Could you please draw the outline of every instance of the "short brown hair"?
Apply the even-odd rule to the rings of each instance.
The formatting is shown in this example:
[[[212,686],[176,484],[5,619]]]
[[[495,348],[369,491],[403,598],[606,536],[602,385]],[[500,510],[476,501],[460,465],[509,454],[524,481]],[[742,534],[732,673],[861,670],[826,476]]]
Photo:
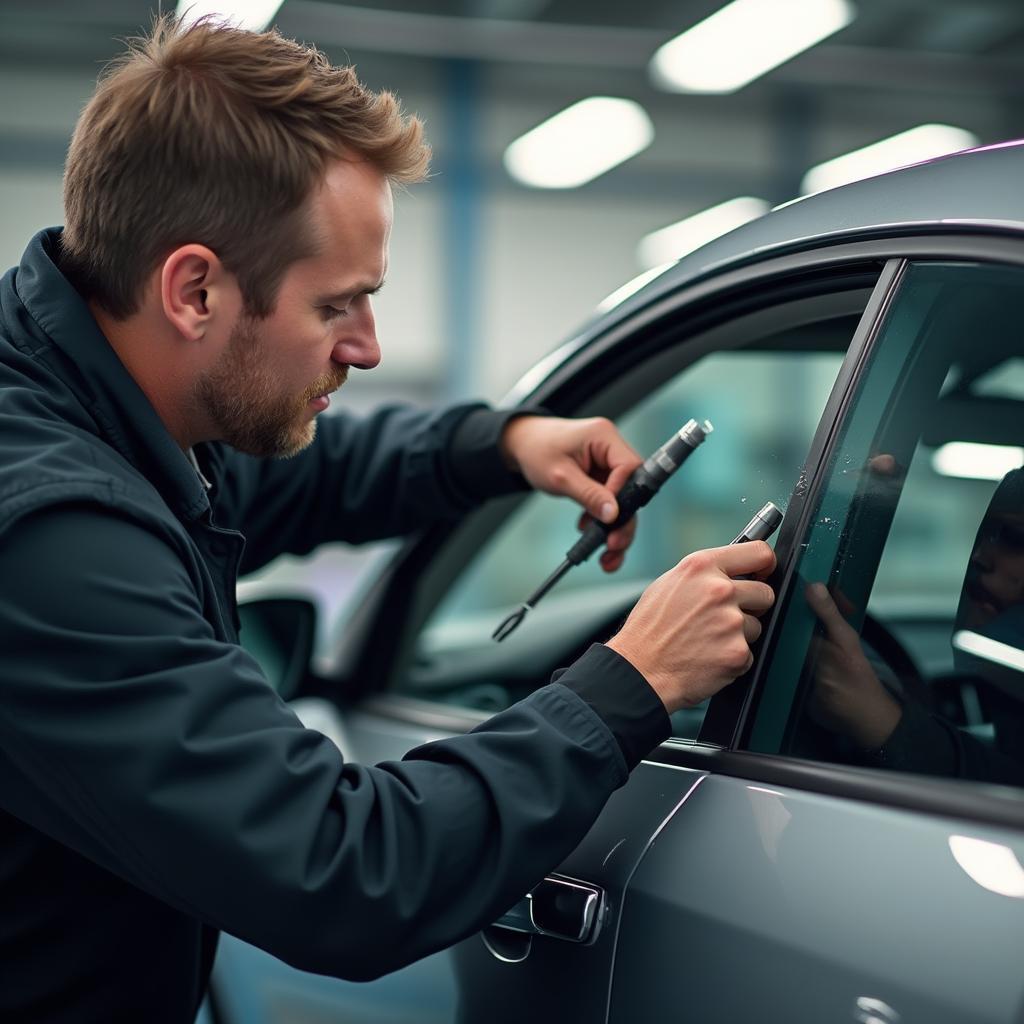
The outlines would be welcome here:
[[[350,156],[370,161],[395,183],[410,183],[425,178],[430,157],[418,118],[404,116],[393,94],[372,92],[360,83],[352,67],[333,67],[321,52],[270,32],[254,33],[206,19],[189,26],[171,15],[157,20],[149,37],[128,41],[128,50],[106,70],[76,126],[65,167],[62,266],[82,291],[118,320],[137,312],[145,280],[170,250],[192,241],[207,245],[238,279],[248,315],[264,317],[272,312],[279,283],[288,264],[315,251],[313,234],[303,215],[304,203],[331,158]]]

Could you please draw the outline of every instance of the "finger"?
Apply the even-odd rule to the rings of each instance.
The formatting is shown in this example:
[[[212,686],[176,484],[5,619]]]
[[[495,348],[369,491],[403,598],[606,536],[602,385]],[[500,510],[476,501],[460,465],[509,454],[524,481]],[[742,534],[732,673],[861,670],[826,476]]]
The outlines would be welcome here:
[[[843,592],[837,588],[831,596],[836,606],[844,617],[848,619],[851,616],[856,612],[856,608]]]
[[[549,478],[549,485],[546,489],[551,493],[566,496],[576,501],[591,517],[605,524],[614,521],[618,514],[618,507],[614,495],[604,486],[586,474],[576,462],[566,458],[559,463]]]
[[[635,470],[643,461],[641,456],[619,433],[616,427],[610,421],[598,420],[597,432],[592,436],[588,447],[592,462],[592,470],[612,493],[618,493]]]
[[[806,588],[805,593],[808,604],[822,622],[830,636],[837,641],[841,639],[848,639],[855,634],[852,628],[843,617],[826,587],[823,583],[812,583]]]
[[[735,591],[738,605],[743,611],[759,615],[771,608],[775,600],[775,595],[773,589],[765,583],[751,580],[737,580],[735,584]]]
[[[611,468],[604,483],[610,491],[615,494],[622,490],[629,478],[643,460],[635,451],[623,442],[623,450],[616,455],[618,461]]]
[[[884,476],[893,476],[897,474],[898,464],[894,456],[890,454],[880,454],[869,459],[868,464],[869,470],[873,473]]]
[[[723,547],[709,549],[703,554],[710,558],[714,565],[727,575],[731,577],[759,574],[764,575],[770,574],[774,569],[776,564],[774,551],[765,541],[751,541],[745,543],[728,545]]]
[[[752,644],[760,637],[762,630],[762,625],[759,619],[751,615],[744,615],[743,620],[743,630],[745,639],[748,644]]]
[[[607,548],[613,551],[625,551],[629,547],[633,540],[636,532],[637,524],[637,518],[635,514],[625,525],[613,531],[608,535]]]
[[[600,558],[600,565],[605,572],[615,572],[622,566],[625,556],[623,552],[615,552],[605,551]]]

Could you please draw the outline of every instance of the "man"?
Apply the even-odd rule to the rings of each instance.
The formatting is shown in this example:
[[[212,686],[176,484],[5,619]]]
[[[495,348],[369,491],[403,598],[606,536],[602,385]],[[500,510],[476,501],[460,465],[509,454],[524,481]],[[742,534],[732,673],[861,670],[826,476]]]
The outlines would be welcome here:
[[[4,666],[0,688],[0,1020],[190,1022],[206,985],[218,930],[223,928],[306,970],[369,979],[459,940],[495,918],[571,850],[640,757],[669,734],[667,712],[705,699],[745,669],[773,592],[764,582],[732,578],[772,571],[773,553],[760,543],[692,555],[651,586],[618,636],[593,648],[554,683],[464,737],[420,747],[399,764],[350,765],[320,733],[302,728],[237,643],[235,574],[334,539],[355,542],[401,533],[528,484],[572,497],[605,521],[616,515],[614,494],[640,460],[608,422],[498,413],[471,404],[433,414],[388,407],[362,421],[339,415],[316,420],[351,368],[370,369],[380,360],[370,299],[386,277],[392,183],[421,179],[428,163],[418,124],[314,52],[277,36],[164,20],[103,79],[76,127],[65,172],[66,229],[42,232],[0,284],[0,568],[5,585],[0,617]],[[633,527],[612,533],[603,566],[618,567]]]

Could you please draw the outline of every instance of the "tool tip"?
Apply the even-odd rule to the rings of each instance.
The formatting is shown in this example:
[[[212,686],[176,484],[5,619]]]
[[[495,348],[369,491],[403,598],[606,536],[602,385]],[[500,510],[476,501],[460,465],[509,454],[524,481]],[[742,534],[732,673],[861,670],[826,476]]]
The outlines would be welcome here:
[[[500,642],[507,638],[518,626],[521,622],[529,609],[528,605],[524,604],[517,610],[507,617],[496,629],[492,635],[492,637],[496,642]]]

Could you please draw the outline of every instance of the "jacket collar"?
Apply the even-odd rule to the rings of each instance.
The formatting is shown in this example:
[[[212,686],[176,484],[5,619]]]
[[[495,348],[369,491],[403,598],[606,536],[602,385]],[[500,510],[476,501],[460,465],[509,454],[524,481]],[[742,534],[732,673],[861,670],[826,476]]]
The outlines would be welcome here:
[[[26,310],[52,344],[45,360],[64,382],[97,423],[97,433],[155,486],[176,515],[186,519],[196,519],[210,507],[206,490],[186,454],[177,445],[147,397],[125,367],[95,321],[86,303],[58,267],[60,227],[40,231],[29,243],[16,274],[16,291]]]

